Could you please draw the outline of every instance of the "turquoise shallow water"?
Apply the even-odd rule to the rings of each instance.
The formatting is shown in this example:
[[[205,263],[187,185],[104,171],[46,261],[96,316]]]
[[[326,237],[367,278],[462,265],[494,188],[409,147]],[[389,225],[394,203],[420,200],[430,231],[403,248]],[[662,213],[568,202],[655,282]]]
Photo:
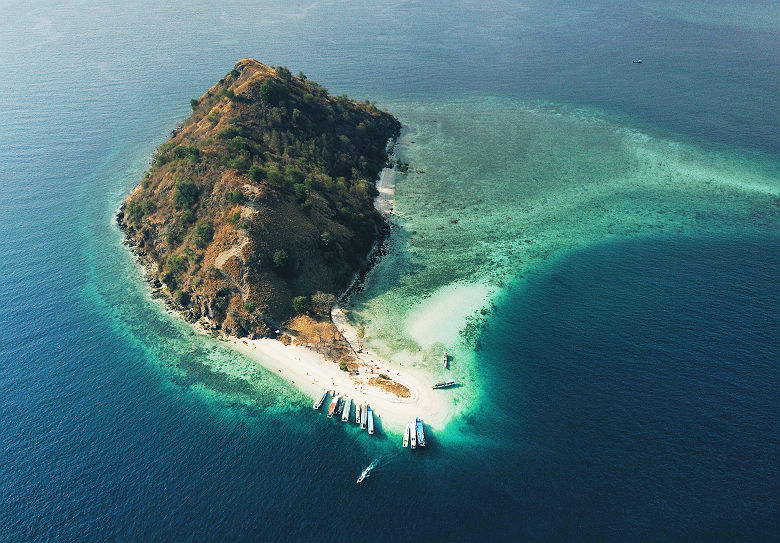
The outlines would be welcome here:
[[[599,2],[586,8],[570,2],[511,4],[456,3],[234,2],[223,4],[74,4],[54,2],[7,6],[0,30],[0,327],[0,540],[309,540],[313,536],[398,541],[413,532],[422,539],[505,540],[771,540],[777,531],[778,465],[778,237],[778,17],[773,3],[719,3],[717,9],[695,10],[688,4]],[[454,353],[452,373],[468,385],[452,391],[463,413],[419,455],[401,454],[396,436],[369,437],[315,415],[299,392],[211,340],[197,335],[150,298],[112,220],[116,208],[143,172],[153,149],[187,113],[189,98],[199,95],[244,55],[303,71],[337,93],[375,99],[405,123],[397,154],[412,165],[412,174],[397,177],[394,228],[387,255],[352,302],[355,320],[365,322],[371,346],[408,363],[428,366],[442,347]],[[352,482],[363,467],[378,457],[378,468],[359,488]]]
[[[409,128],[398,143],[398,155],[410,162],[413,174],[396,176],[395,232],[390,242],[391,251],[366,280],[364,291],[352,298],[353,316],[364,324],[369,341],[384,354],[426,368],[440,377],[453,376],[470,383],[480,382],[479,365],[474,363],[473,349],[496,298],[500,298],[508,284],[551,259],[572,250],[610,239],[714,233],[726,234],[738,228],[770,233],[777,232],[778,163],[764,156],[747,160],[744,155],[646,135],[585,109],[491,97],[448,100],[439,96],[435,102],[393,103],[393,109],[405,112]],[[439,352],[449,350],[458,360],[447,373],[440,368]],[[462,407],[478,394],[479,386],[457,390]]]

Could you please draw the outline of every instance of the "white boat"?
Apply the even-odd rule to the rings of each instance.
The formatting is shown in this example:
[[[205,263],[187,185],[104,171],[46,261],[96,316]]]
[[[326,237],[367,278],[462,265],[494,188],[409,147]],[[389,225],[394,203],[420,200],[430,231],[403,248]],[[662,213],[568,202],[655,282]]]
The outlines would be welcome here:
[[[367,406],[362,404],[361,409],[361,429],[366,429],[367,427],[367,421],[368,417]]]
[[[405,430],[403,438],[403,447],[406,448],[410,445],[409,444],[410,431],[408,423],[405,428]]]
[[[356,402],[355,405],[356,409],[355,410],[355,422],[356,424],[360,424],[361,420],[361,408],[362,406]]]
[[[349,418],[350,411],[351,405],[351,399],[347,398],[344,402],[342,418],[341,417],[342,422],[347,422]]]
[[[313,409],[318,410],[322,405],[325,400],[328,393],[328,392],[329,391],[325,390],[317,401],[315,401],[313,405]]]
[[[376,460],[370,463],[361,473],[356,482],[361,483],[365,478],[369,476],[371,470],[375,468],[377,464]]]
[[[373,435],[374,431],[374,421],[373,412],[369,405],[367,408],[368,414],[368,418],[367,422],[368,432],[369,435]]]
[[[448,353],[445,351],[443,355],[443,360],[445,369],[446,368],[448,368],[449,358]]]
[[[425,446],[425,440],[422,420],[418,416],[416,419],[416,424],[417,442],[419,446]]]
[[[410,445],[411,449],[416,449],[417,444],[416,429],[416,420],[411,420],[407,427],[410,433]]]
[[[435,389],[446,388],[452,386],[456,384],[456,380],[447,380],[445,381],[441,381],[434,384],[432,388]]]
[[[334,394],[332,400],[329,407],[328,413],[328,417],[333,417],[335,411],[337,407],[338,403],[340,397]]]

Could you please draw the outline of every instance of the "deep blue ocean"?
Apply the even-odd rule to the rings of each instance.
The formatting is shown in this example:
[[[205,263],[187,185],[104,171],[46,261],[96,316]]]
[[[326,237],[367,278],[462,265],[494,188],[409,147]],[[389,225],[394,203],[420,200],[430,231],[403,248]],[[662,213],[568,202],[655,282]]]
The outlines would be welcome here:
[[[185,3],[59,2],[0,3],[0,55],[0,541],[309,541],[322,538],[361,541],[776,541],[780,532],[780,145],[780,10],[774,2],[558,2],[381,2],[233,1],[214,5],[198,0]],[[719,172],[756,172],[771,185],[757,196],[725,191],[710,203],[667,196],[658,216],[680,215],[650,231],[624,231],[580,244],[571,243],[508,280],[471,346],[481,392],[475,402],[419,455],[402,454],[394,435],[374,439],[312,414],[308,398],[259,369],[251,386],[200,361],[226,356],[224,347],[194,334],[152,301],[114,222],[116,209],[144,172],[152,151],[189,112],[189,99],[200,95],[244,56],[302,71],[334,93],[372,99],[399,116],[415,139],[402,142],[402,152],[453,148],[445,125],[439,142],[415,124],[423,105],[452,99],[463,104],[541,103],[579,110],[647,136],[699,148],[685,168],[706,168],[701,152],[719,157]],[[598,160],[598,142],[570,150],[578,168]],[[503,181],[486,150],[481,175],[494,185]],[[355,486],[355,477],[372,458],[380,461],[369,479]],[[489,138],[475,131],[471,145]]]

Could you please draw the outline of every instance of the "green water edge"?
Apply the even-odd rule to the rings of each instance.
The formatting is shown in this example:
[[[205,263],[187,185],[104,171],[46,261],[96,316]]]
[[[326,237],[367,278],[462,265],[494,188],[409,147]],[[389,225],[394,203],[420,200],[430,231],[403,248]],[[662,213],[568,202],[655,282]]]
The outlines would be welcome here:
[[[568,252],[608,240],[634,236],[679,235],[736,230],[775,231],[780,224],[780,178],[776,159],[736,151],[705,149],[696,145],[640,132],[608,119],[600,112],[540,102],[481,97],[452,99],[387,101],[382,105],[402,120],[404,131],[396,146],[396,156],[411,165],[409,175],[395,174],[394,228],[385,255],[366,277],[363,289],[352,296],[346,305],[352,322],[365,326],[367,347],[398,364],[423,368],[434,378],[451,377],[466,385],[449,391],[460,415],[478,407],[483,390],[474,347],[491,311],[512,284],[515,289],[524,276]],[[146,145],[131,149],[118,147],[96,176],[96,184],[107,186],[84,225],[91,243],[87,250],[95,280],[87,284],[87,296],[111,316],[115,331],[140,349],[176,386],[219,406],[282,419],[308,409],[310,400],[285,381],[211,337],[199,333],[152,298],[132,255],[122,244],[122,234],[117,227],[94,229],[88,225],[105,224],[142,173],[151,149]],[[451,424],[436,437],[450,441],[462,439],[457,424]],[[451,370],[444,370],[440,354],[446,349],[452,356]],[[296,432],[314,432],[316,427],[299,425]]]
[[[435,377],[451,376],[468,385],[457,390],[459,409],[468,409],[482,394],[479,370],[474,363],[474,346],[494,304],[510,285],[548,260],[605,240],[631,236],[680,235],[737,229],[776,230],[780,187],[776,161],[750,159],[738,152],[706,150],[694,145],[647,135],[607,120],[601,113],[557,105],[500,98],[390,104],[390,110],[400,112],[405,129],[397,148],[401,159],[410,163],[412,174],[397,177],[395,230],[389,255],[368,275],[365,289],[351,299],[352,318],[366,327],[367,343],[385,357],[428,369]],[[454,355],[450,372],[440,366],[440,352],[445,349]]]

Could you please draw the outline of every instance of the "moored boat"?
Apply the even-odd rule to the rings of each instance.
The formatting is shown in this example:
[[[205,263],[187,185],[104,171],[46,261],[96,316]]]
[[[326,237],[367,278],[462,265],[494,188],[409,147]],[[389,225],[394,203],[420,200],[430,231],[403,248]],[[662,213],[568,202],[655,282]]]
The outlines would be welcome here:
[[[367,407],[365,404],[361,405],[361,429],[366,429],[367,427],[367,422],[368,416]]]
[[[348,422],[351,406],[351,399],[347,398],[344,402],[342,418],[342,422]]]
[[[441,381],[434,384],[432,388],[435,389],[446,388],[452,386],[456,384],[456,380],[447,380],[445,381]]]
[[[361,410],[362,406],[356,402],[355,405],[355,422],[356,424],[360,424],[361,418]]]
[[[405,428],[403,439],[403,447],[406,448],[410,445],[409,444],[410,431],[408,423]]]
[[[406,426],[409,430],[410,434],[410,448],[415,450],[417,445],[416,428],[416,423],[414,419]]]
[[[416,419],[416,424],[417,442],[419,446],[425,446],[425,441],[423,425],[422,421],[418,416]]]
[[[449,356],[446,350],[443,355],[443,360],[445,369],[446,368],[448,368],[449,362]]]
[[[328,413],[328,417],[333,417],[335,411],[337,407],[339,399],[339,396],[335,395],[335,392],[329,407]]]
[[[368,433],[369,435],[373,435],[374,431],[374,421],[373,412],[370,406],[368,406],[367,409],[368,413],[367,418],[367,425]]]
[[[319,399],[315,401],[313,405],[313,409],[318,410],[322,405],[325,400],[328,393],[327,389],[323,391]]]
[[[340,396],[339,395],[339,400],[337,403],[336,409],[334,413],[335,416],[339,417],[342,413],[344,405],[344,403],[345,399]]]

